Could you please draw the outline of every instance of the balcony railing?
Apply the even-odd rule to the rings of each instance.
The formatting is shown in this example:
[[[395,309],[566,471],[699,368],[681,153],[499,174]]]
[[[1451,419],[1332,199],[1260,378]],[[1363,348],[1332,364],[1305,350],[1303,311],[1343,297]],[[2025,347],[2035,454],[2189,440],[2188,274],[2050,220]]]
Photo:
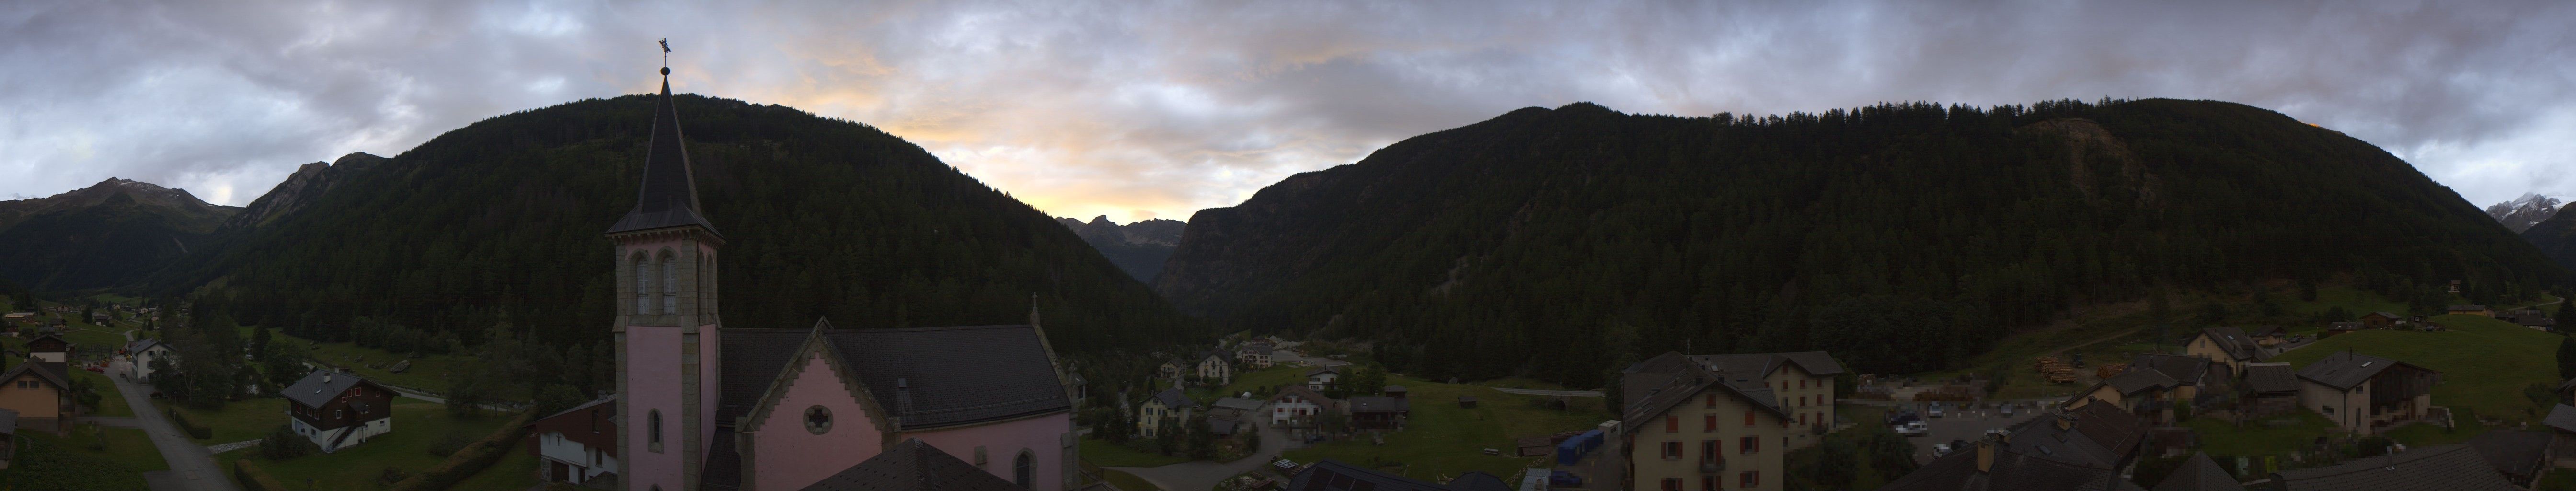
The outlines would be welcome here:
[[[1705,474],[1717,474],[1725,471],[1726,463],[1724,460],[1702,460],[1699,464],[1700,473]]]

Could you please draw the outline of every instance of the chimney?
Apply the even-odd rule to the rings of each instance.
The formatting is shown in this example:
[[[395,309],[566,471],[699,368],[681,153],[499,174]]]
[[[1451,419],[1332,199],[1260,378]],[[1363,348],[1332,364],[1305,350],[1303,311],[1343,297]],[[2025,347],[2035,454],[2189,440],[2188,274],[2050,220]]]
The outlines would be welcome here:
[[[1990,472],[1994,462],[1994,448],[1995,444],[1992,439],[1981,439],[1977,445],[1976,452],[1976,469],[1978,473],[1986,473]]]

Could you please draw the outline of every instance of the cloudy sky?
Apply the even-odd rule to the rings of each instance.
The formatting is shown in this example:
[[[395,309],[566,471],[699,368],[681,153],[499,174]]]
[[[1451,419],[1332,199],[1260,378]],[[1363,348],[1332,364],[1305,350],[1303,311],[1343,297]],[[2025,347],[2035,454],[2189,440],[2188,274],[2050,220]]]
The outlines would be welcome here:
[[[0,1],[0,198],[46,196],[118,176],[185,188],[214,203],[244,205],[302,164],[357,151],[394,156],[442,132],[498,114],[583,99],[647,92],[656,84],[657,39],[670,38],[677,90],[790,107],[879,126],[1054,215],[1184,219],[1198,208],[1230,205],[1288,174],[1352,162],[1387,143],[1529,107],[1591,101],[1634,114],[1780,113],[1913,100],[1990,105],[2062,98],[2161,97],[2228,100],[2266,107],[2381,145],[2481,206],[2532,191],[2576,196],[2576,2],[2086,2],[2079,1],[1555,2],[1084,2],[868,1],[659,3],[619,1],[259,2]]]

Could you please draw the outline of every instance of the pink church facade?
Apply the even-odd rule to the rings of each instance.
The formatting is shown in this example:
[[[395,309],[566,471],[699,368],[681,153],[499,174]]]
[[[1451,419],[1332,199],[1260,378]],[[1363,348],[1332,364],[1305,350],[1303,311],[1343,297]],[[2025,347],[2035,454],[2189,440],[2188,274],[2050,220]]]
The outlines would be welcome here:
[[[727,328],[721,323],[716,279],[723,238],[701,212],[667,80],[659,98],[638,206],[603,234],[617,245],[617,319],[613,335],[617,358],[619,487],[634,491],[706,491],[845,489],[849,480],[878,475],[885,469],[875,459],[900,445],[907,460],[937,453],[947,472],[991,474],[972,478],[998,488],[1059,491],[1079,483],[1070,390],[1033,311],[1027,325],[841,330],[819,321],[809,329]]]

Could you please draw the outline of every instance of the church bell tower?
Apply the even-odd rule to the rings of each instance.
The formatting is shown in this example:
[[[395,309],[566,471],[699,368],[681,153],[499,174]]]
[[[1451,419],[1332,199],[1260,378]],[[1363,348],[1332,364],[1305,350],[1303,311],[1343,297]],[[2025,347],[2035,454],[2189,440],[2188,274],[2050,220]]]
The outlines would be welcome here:
[[[689,160],[671,95],[666,65],[654,117],[641,186],[635,207],[603,234],[614,243],[617,315],[613,331],[617,364],[619,475],[622,488],[634,491],[696,491],[713,435],[718,398],[718,357],[722,334],[718,315],[717,266],[722,237],[701,213]]]

